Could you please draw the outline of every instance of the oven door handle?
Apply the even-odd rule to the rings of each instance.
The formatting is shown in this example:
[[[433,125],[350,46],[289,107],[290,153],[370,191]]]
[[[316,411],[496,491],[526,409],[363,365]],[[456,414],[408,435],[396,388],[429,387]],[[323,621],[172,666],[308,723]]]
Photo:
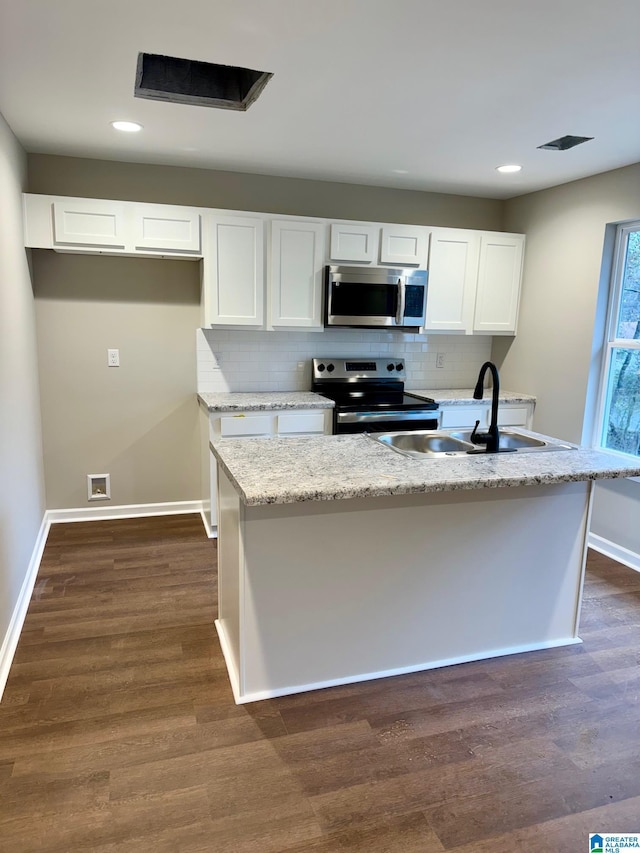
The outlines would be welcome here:
[[[397,284],[398,288],[398,301],[396,319],[396,325],[402,325],[404,318],[406,299],[406,287],[404,281],[399,277]]]
[[[407,421],[431,419],[438,421],[439,417],[439,412],[436,408],[435,410],[416,410],[412,411],[402,410],[395,411],[385,410],[384,412],[376,411],[347,412],[337,413],[336,418],[337,423],[357,423],[378,422],[403,420]]]

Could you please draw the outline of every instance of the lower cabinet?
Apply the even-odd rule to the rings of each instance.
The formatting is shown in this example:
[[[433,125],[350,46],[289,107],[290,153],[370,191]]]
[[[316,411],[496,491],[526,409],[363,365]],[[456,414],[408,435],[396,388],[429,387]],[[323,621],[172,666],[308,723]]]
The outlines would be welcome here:
[[[441,416],[440,425],[442,429],[456,429],[473,428],[478,420],[480,429],[490,426],[491,402],[489,398],[472,405],[440,405]],[[498,410],[498,427],[515,427],[520,426],[528,429],[532,428],[534,403],[500,403]]]
[[[219,439],[230,438],[248,439],[257,438],[310,437],[332,433],[332,409],[303,410],[295,409],[270,411],[218,412],[210,412],[208,418],[208,440],[205,448],[209,459],[208,471],[209,485],[206,496],[206,503],[210,502],[210,509],[207,514],[212,533],[216,534],[218,525],[217,468],[216,460],[209,447],[209,442],[214,443]]]

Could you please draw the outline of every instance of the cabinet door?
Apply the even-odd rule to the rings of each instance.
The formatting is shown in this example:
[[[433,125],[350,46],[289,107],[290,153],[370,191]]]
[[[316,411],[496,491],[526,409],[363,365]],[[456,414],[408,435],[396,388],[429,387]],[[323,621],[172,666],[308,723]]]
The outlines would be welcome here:
[[[273,221],[271,229],[271,325],[275,327],[297,328],[301,327],[322,328],[321,312],[323,263],[325,251],[325,227],[322,223],[287,221]]]
[[[483,428],[487,426],[489,422],[489,409],[488,405],[469,406],[462,406],[458,405],[449,407],[441,406],[441,428],[473,428],[476,421],[479,421],[479,427]]]
[[[327,420],[324,409],[321,411],[304,411],[288,412],[277,416],[277,434],[283,436],[290,435],[313,434],[323,434],[326,432]]]
[[[134,246],[136,250],[152,249],[161,252],[165,251],[197,255],[201,253],[200,215],[186,208],[166,205],[135,205],[133,212],[134,228]]]
[[[431,234],[425,329],[435,331],[450,331],[471,333],[473,326],[473,317],[480,248],[480,233],[454,229],[434,229]]]
[[[124,249],[126,244],[125,204],[106,200],[62,198],[53,202],[53,246],[104,247]]]
[[[264,220],[251,217],[226,217],[215,215],[208,222],[207,247],[203,263],[203,285],[205,300],[205,322],[210,325],[262,326],[264,321]]]
[[[521,281],[524,243],[524,235],[498,234],[484,233],[481,238],[480,257],[474,323],[473,330],[477,332],[496,334],[515,334],[517,321]]]
[[[425,227],[402,225],[382,226],[380,254],[380,262],[384,264],[392,264],[400,266],[412,265],[425,267],[427,261],[429,238],[429,230]]]
[[[377,256],[380,226],[363,223],[363,224],[331,224],[330,255],[332,261],[340,261],[374,263]]]

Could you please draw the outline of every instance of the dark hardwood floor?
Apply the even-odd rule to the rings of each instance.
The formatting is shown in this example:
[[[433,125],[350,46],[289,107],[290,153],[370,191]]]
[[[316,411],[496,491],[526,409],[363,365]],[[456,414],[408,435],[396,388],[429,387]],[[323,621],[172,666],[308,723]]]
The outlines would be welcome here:
[[[53,525],[0,713],[0,850],[4,853],[91,851],[254,853],[443,853],[517,853],[527,851],[586,853],[588,832],[640,832],[640,575],[592,552],[580,629],[585,644],[309,693],[242,706],[235,706],[214,629],[216,544],[207,540],[197,515]]]

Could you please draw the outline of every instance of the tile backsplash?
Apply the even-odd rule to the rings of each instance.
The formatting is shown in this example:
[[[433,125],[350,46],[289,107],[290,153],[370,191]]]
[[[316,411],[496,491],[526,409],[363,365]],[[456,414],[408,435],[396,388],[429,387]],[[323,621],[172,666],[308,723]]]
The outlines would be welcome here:
[[[199,392],[233,391],[278,391],[309,390],[311,386],[311,358],[325,356],[394,356],[404,358],[407,376],[405,384],[407,389],[467,388],[474,387],[481,364],[490,357],[492,338],[487,336],[425,335],[373,330],[333,329],[316,332],[277,332],[198,329],[196,335],[197,357],[197,386]],[[436,368],[436,354],[442,354],[444,367]]]

